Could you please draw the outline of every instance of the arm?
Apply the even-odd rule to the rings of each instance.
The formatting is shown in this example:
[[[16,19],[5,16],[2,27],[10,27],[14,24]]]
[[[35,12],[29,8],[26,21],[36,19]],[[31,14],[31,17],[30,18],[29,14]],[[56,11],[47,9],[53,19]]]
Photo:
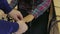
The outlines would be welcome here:
[[[0,20],[0,34],[4,34],[3,33],[5,34],[9,33],[7,34],[14,32],[16,32],[17,31],[19,27],[18,23],[14,22],[14,23],[8,21],[2,20]]]
[[[37,5],[37,7],[34,10],[32,10],[32,12],[29,13],[29,15],[27,15],[24,19],[24,21],[26,21],[27,23],[33,20],[34,18],[38,18],[39,16],[42,15],[48,8],[50,6],[51,0],[44,0],[43,2]],[[31,18],[29,18],[30,16]],[[27,19],[28,18],[28,19]],[[29,20],[28,20],[29,19]]]
[[[43,14],[48,8],[50,6],[51,0],[43,0],[43,2],[42,3],[37,5],[37,7],[30,13],[36,18]]]
[[[16,11],[11,9],[14,9],[12,8],[11,8],[7,1],[8,0],[0,0],[1,4],[0,6],[1,6],[0,10],[1,9],[6,13],[8,13],[11,17],[17,21],[20,20],[24,19],[23,18],[22,14],[18,11],[16,9]]]
[[[1,4],[2,5],[0,5],[2,10],[6,13],[9,13],[12,9],[9,5],[7,1],[8,0],[0,0]]]
[[[10,6],[12,9],[15,8],[15,7],[18,3],[18,1],[16,0],[12,0],[10,4]]]

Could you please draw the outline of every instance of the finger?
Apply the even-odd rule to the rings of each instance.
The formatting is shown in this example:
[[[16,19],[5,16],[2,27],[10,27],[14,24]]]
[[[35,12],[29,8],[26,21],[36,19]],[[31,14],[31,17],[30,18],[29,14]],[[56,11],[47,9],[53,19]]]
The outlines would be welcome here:
[[[14,20],[19,21],[19,19],[16,15],[14,18]]]
[[[18,18],[21,20],[23,20],[23,16],[20,14],[19,13]]]
[[[28,30],[28,26],[25,24],[23,20],[19,21],[16,22],[20,25],[18,26],[20,26],[18,31],[15,33],[23,33],[27,31]]]

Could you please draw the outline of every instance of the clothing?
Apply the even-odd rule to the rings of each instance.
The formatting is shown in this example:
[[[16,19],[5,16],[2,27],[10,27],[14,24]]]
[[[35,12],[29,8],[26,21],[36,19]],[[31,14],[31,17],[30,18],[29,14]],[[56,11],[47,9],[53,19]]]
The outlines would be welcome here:
[[[14,22],[15,23],[3,20],[0,20],[0,34],[10,34],[17,31],[19,27],[18,23]]]
[[[19,5],[18,4],[19,8],[18,6],[19,10],[22,9],[20,10],[25,10],[26,11],[30,14],[34,15],[35,17],[36,18],[37,18],[45,12],[48,8],[50,6],[51,0],[17,0],[19,1],[15,0],[12,0],[10,5],[13,9],[18,3]]]
[[[48,9],[50,6],[51,0],[17,0],[19,1],[15,0],[12,0],[10,5],[13,9],[17,4],[18,6],[18,10],[22,13],[24,17],[28,15],[29,14],[30,14],[34,15],[35,19],[34,18],[31,22],[27,23],[28,27],[28,30],[24,33],[22,34],[47,34],[47,29],[48,23],[49,13],[49,9]],[[48,11],[47,12],[47,10],[48,10]]]
[[[47,34],[48,33],[47,30],[48,23],[49,15],[49,11],[47,12],[46,10],[43,14],[36,19],[33,20],[27,24],[29,29],[24,33],[22,34]],[[48,9],[47,8],[47,10],[48,10]]]
[[[8,0],[0,0],[0,9],[2,9],[5,13],[9,13],[12,9],[9,5],[7,1]]]
[[[16,32],[17,31],[19,27],[18,23],[14,22],[15,23],[3,20],[0,20],[0,34],[12,34],[12,32]],[[7,2],[7,0],[0,0],[0,9],[4,11],[5,13],[9,13],[12,9]]]

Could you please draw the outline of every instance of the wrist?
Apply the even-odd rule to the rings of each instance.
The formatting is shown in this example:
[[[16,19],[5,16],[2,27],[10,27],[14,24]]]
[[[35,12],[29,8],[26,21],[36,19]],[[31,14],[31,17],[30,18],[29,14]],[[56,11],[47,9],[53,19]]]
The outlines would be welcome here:
[[[27,15],[25,18],[24,16],[24,21],[27,23],[33,20],[34,18],[35,17],[31,14]]]

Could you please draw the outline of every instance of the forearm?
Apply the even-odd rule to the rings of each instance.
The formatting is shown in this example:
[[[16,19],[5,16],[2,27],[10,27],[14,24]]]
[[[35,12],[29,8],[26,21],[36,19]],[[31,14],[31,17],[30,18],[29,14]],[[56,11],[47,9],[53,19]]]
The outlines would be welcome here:
[[[28,23],[34,19],[34,16],[31,14],[27,15],[26,18],[25,16],[23,20],[27,23]]]
[[[35,18],[37,18],[45,12],[48,8],[50,6],[51,0],[46,0],[41,3],[42,4],[37,5],[37,6],[33,11],[28,14],[30,15],[27,15],[24,19],[27,23],[31,21]]]
[[[48,8],[50,6],[51,0],[46,0],[41,3],[42,4],[37,5],[37,7],[31,12],[32,16],[33,14],[35,18],[37,18],[45,12]]]
[[[7,1],[8,0],[1,0],[1,8],[5,13],[9,13],[12,9],[9,5]]]
[[[14,22],[16,23],[8,22],[10,21],[0,20],[0,32],[1,32],[5,34],[15,32],[17,31],[19,27],[18,23]],[[3,28],[3,29],[2,30],[2,28]],[[4,33],[4,32],[5,32],[6,33]]]

